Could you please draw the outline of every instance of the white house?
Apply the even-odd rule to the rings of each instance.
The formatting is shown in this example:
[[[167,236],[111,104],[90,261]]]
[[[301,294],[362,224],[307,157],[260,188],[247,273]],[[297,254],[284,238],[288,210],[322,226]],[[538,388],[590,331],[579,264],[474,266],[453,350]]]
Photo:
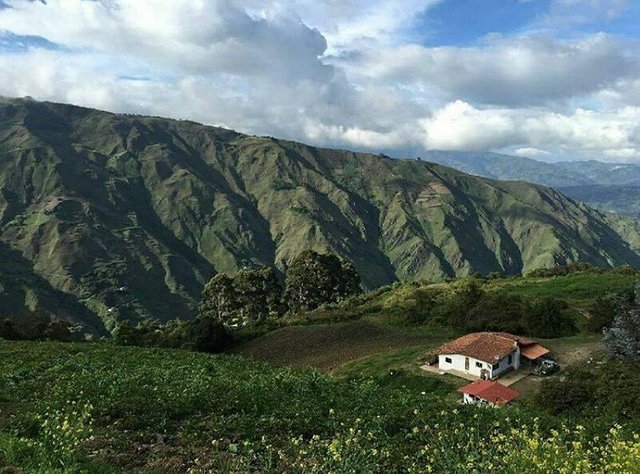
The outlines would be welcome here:
[[[442,371],[469,375],[483,379],[495,379],[506,372],[518,369],[523,362],[534,361],[550,352],[536,342],[530,339],[501,332],[482,332],[468,334],[446,344],[437,349],[438,359],[438,368]]]

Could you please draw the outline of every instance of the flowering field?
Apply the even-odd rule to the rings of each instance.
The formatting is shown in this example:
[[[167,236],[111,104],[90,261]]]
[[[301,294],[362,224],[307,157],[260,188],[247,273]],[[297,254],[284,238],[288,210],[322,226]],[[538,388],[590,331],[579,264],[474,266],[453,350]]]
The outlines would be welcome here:
[[[116,347],[109,344],[79,344],[0,342],[0,472],[5,468],[12,472],[160,472],[342,472],[543,473],[640,473],[640,438],[623,426],[610,426],[597,421],[562,419],[545,415],[528,406],[497,410],[458,406],[427,392],[403,388],[387,389],[372,381],[346,382],[327,377],[317,372],[278,368],[232,356],[213,356],[183,351]]]

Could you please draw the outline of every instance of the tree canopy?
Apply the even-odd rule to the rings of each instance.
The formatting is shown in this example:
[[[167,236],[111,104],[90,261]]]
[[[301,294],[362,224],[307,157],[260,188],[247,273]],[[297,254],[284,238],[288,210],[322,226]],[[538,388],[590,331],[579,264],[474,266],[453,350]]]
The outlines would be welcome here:
[[[323,254],[310,250],[305,250],[293,259],[287,271],[286,280],[285,300],[290,311],[295,312],[312,310],[326,303],[335,303],[347,297],[361,292],[360,276],[354,266],[349,262],[344,261],[331,254]]]

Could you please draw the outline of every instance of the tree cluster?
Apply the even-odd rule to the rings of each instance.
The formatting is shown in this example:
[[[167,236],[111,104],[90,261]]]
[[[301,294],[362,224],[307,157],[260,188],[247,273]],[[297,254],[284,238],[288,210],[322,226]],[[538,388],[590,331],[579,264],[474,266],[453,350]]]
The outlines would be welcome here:
[[[532,277],[549,277],[566,276],[579,273],[600,274],[611,272],[619,274],[635,275],[638,274],[638,270],[628,265],[624,265],[613,268],[604,268],[581,262],[575,262],[566,265],[549,268],[545,268],[534,270],[526,275]]]
[[[204,288],[198,310],[200,317],[209,318],[223,324],[228,327],[235,328],[262,323],[270,316],[279,316],[282,312],[281,301],[282,289],[273,268],[262,268],[256,270],[244,269],[232,276],[223,273],[215,275]]]
[[[208,317],[198,317],[189,321],[173,320],[163,325],[156,321],[150,320],[145,320],[135,325],[126,321],[121,322],[117,325],[112,334],[114,343],[126,346],[177,348],[205,352],[219,352],[225,349],[230,343],[230,337],[223,324]]]
[[[361,292],[361,283],[359,275],[353,264],[342,260],[331,254],[320,254],[309,249],[299,254],[290,264],[286,274],[286,287],[284,295],[284,302],[291,313],[313,310],[326,303],[336,303],[347,297],[357,294]]]
[[[361,291],[360,276],[353,265],[340,259],[335,255],[319,253],[306,249],[290,262],[286,274],[284,288],[280,283],[274,270],[270,268],[244,269],[234,275],[220,274],[213,277],[204,288],[198,309],[200,317],[211,318],[233,329],[260,324],[271,318],[278,318],[288,311],[292,313],[313,310],[324,304],[338,302]]]
[[[537,337],[548,338],[560,337],[574,334],[578,331],[574,320],[568,312],[568,306],[565,301],[552,298],[530,299],[500,291],[487,292],[474,280],[470,280],[452,292],[425,292],[419,297],[420,301],[415,304],[415,310],[406,312],[408,320],[415,324],[432,323],[443,326],[451,326],[463,329],[465,332],[486,331],[502,331],[519,334],[526,334]]]
[[[42,341],[51,340],[67,342],[72,340],[73,336],[71,326],[68,322],[49,318],[44,316],[35,316],[29,325],[28,329],[18,328],[10,318],[0,318],[0,339],[13,340],[27,340]]]

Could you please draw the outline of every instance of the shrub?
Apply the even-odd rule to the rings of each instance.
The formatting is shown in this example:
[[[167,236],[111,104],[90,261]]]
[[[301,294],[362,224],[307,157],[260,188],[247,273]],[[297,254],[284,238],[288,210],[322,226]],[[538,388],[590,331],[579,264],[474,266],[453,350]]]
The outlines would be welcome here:
[[[231,339],[223,324],[213,318],[200,316],[190,321],[173,320],[164,325],[152,320],[146,320],[134,325],[126,321],[120,322],[113,331],[112,336],[115,344],[126,346],[178,348],[204,352],[219,352],[225,349],[230,343]]]
[[[611,327],[605,330],[605,346],[610,357],[629,360],[634,362],[640,364],[640,281],[636,285],[634,296],[631,300],[619,299],[614,318]]]
[[[633,298],[633,292],[627,292],[618,294],[608,294],[598,298],[591,303],[588,309],[589,318],[586,325],[586,329],[591,332],[600,333],[603,329],[611,327],[615,317],[615,313],[621,304],[629,304]]]
[[[524,301],[521,297],[501,292],[486,294],[482,298],[469,312],[466,320],[465,329],[469,331],[504,331],[518,334],[525,332],[525,326],[523,323],[523,318],[526,311],[526,305]]]
[[[8,318],[0,318],[0,339],[15,340],[19,340],[24,339],[24,336],[21,332],[17,330],[12,320]]]
[[[524,324],[528,333],[534,336],[545,338],[552,338],[566,336],[577,333],[577,327],[573,318],[567,312],[568,304],[564,301],[552,298],[543,298],[534,302],[532,306],[525,312]]]
[[[582,367],[571,368],[564,371],[561,377],[556,377],[545,380],[534,399],[535,403],[550,413],[557,415],[571,414],[585,418],[602,419],[607,423],[634,423],[640,427],[640,406],[637,402],[637,395],[640,391],[640,367],[621,361],[609,360],[607,361],[593,361]]]

